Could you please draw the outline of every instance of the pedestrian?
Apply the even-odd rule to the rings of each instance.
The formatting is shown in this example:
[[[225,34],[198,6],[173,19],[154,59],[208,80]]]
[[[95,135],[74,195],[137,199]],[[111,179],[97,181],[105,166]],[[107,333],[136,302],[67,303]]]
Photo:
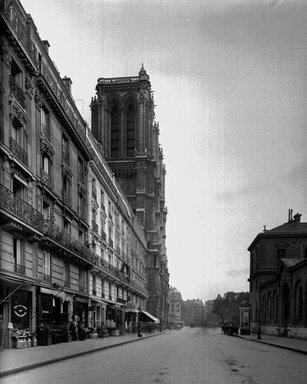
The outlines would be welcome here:
[[[72,335],[72,339],[73,341],[77,340],[77,324],[73,316],[72,319],[72,320],[69,326],[69,329]]]

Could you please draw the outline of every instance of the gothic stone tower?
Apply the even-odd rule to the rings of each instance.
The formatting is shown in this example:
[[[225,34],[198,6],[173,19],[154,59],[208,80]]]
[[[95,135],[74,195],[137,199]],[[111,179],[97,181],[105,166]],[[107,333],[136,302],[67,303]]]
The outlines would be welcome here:
[[[142,65],[139,75],[134,77],[104,78],[99,78],[96,88],[97,94],[91,101],[92,121],[92,132],[97,141],[101,143],[106,158],[117,179],[145,230],[148,247],[147,254],[147,273],[149,297],[147,303],[147,310],[164,322],[167,321],[168,309],[168,290],[169,276],[168,272],[165,242],[165,227],[167,211],[165,204],[165,168],[162,149],[159,144],[159,125],[154,122],[154,103],[149,76]]]

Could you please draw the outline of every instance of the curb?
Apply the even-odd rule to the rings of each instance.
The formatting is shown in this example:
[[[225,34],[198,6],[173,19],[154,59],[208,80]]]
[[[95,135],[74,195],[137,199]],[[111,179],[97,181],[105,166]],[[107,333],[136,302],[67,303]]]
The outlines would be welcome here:
[[[291,347],[278,344],[273,344],[275,343],[268,342],[261,340],[255,339],[251,339],[240,336],[237,337],[239,337],[246,340],[255,342],[266,345],[272,346],[278,348],[284,349],[299,353],[307,355],[307,351],[306,351],[299,349]]]
[[[0,373],[0,378],[30,370],[37,368],[66,360],[88,354],[96,352],[103,350],[112,348],[130,343],[136,342],[160,335],[164,333],[157,333],[155,334],[149,335],[145,337],[137,338],[120,342],[115,344],[97,347],[95,348],[63,356],[63,357],[54,358],[36,363],[30,364],[20,367],[11,369]]]

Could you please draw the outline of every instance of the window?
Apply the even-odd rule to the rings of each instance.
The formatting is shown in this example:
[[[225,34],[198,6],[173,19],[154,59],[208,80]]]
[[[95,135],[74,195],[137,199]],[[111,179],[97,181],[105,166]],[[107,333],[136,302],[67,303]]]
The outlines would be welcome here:
[[[100,198],[101,202],[101,207],[104,211],[105,210],[104,199],[105,201],[104,192],[101,188],[101,200]]]
[[[83,158],[82,160],[79,156],[78,158],[78,163],[77,167],[78,175],[78,181],[85,185],[86,184],[85,175],[85,168]]]
[[[134,157],[135,155],[135,110],[133,105],[129,105],[127,112],[127,149],[126,147],[127,153],[127,157]]]
[[[71,225],[70,221],[66,218],[63,218],[63,228],[65,233],[69,235],[71,234]]]
[[[84,242],[85,234],[84,236],[84,231],[83,230],[79,230],[78,235],[78,239],[82,244]]]
[[[19,180],[18,178],[14,177],[13,180],[13,191],[12,191],[15,196],[26,201],[27,199],[27,188],[24,183]]]
[[[66,175],[64,175],[63,178],[63,195],[64,203],[71,205],[71,182],[70,178]]]
[[[43,215],[45,220],[49,220],[51,215],[51,210],[50,206],[48,202],[44,200],[43,203]]]
[[[49,280],[49,279],[51,276],[51,257],[49,252],[43,252],[43,269],[44,279]]]
[[[79,269],[79,290],[82,292],[87,292],[87,275],[85,270]]]
[[[277,249],[276,251],[277,259],[285,258],[286,256],[286,249]]]
[[[41,126],[41,131],[42,133],[49,142],[51,142],[51,132],[49,122],[49,113],[47,109],[43,106],[42,106],[40,114]]]
[[[67,262],[65,262],[64,265],[64,286],[69,287],[70,287],[70,264]]]
[[[119,153],[120,133],[120,128],[119,121],[120,123],[119,114],[119,110],[117,106],[113,106],[113,107],[111,111],[111,156],[112,158],[117,157],[119,157]]]
[[[70,165],[70,160],[69,147],[69,143],[68,139],[64,136],[63,135],[62,150],[63,162],[68,165]]]
[[[15,272],[22,273],[24,273],[24,269],[22,257],[22,247],[21,240],[17,238],[13,238],[13,252],[14,264],[14,268]]]
[[[96,295],[96,275],[92,275],[92,294],[95,295]]]

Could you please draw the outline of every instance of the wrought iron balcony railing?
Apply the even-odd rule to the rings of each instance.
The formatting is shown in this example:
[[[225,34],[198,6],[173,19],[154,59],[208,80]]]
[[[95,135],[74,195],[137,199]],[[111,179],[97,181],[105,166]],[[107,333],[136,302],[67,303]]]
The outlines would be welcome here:
[[[19,219],[37,229],[41,231],[43,227],[43,215],[29,204],[20,198],[15,195],[9,190],[0,184],[0,207],[12,214]]]
[[[41,131],[43,135],[49,142],[50,144],[51,142],[51,133],[50,128],[46,125],[42,124],[41,129]]]
[[[62,155],[62,159],[63,163],[64,163],[68,166],[70,166],[70,158],[69,151],[63,151]]]
[[[53,190],[54,188],[54,181],[52,177],[44,170],[42,168],[41,173],[41,179],[42,183],[46,185],[50,190]]]
[[[21,162],[27,166],[28,166],[28,155],[27,151],[22,148],[22,147],[16,140],[11,137],[9,139],[10,145],[10,149],[13,155],[17,157]]]
[[[26,109],[26,96],[25,92],[20,86],[16,84],[14,77],[11,76],[10,79],[10,83],[11,93],[22,107],[22,108]]]

